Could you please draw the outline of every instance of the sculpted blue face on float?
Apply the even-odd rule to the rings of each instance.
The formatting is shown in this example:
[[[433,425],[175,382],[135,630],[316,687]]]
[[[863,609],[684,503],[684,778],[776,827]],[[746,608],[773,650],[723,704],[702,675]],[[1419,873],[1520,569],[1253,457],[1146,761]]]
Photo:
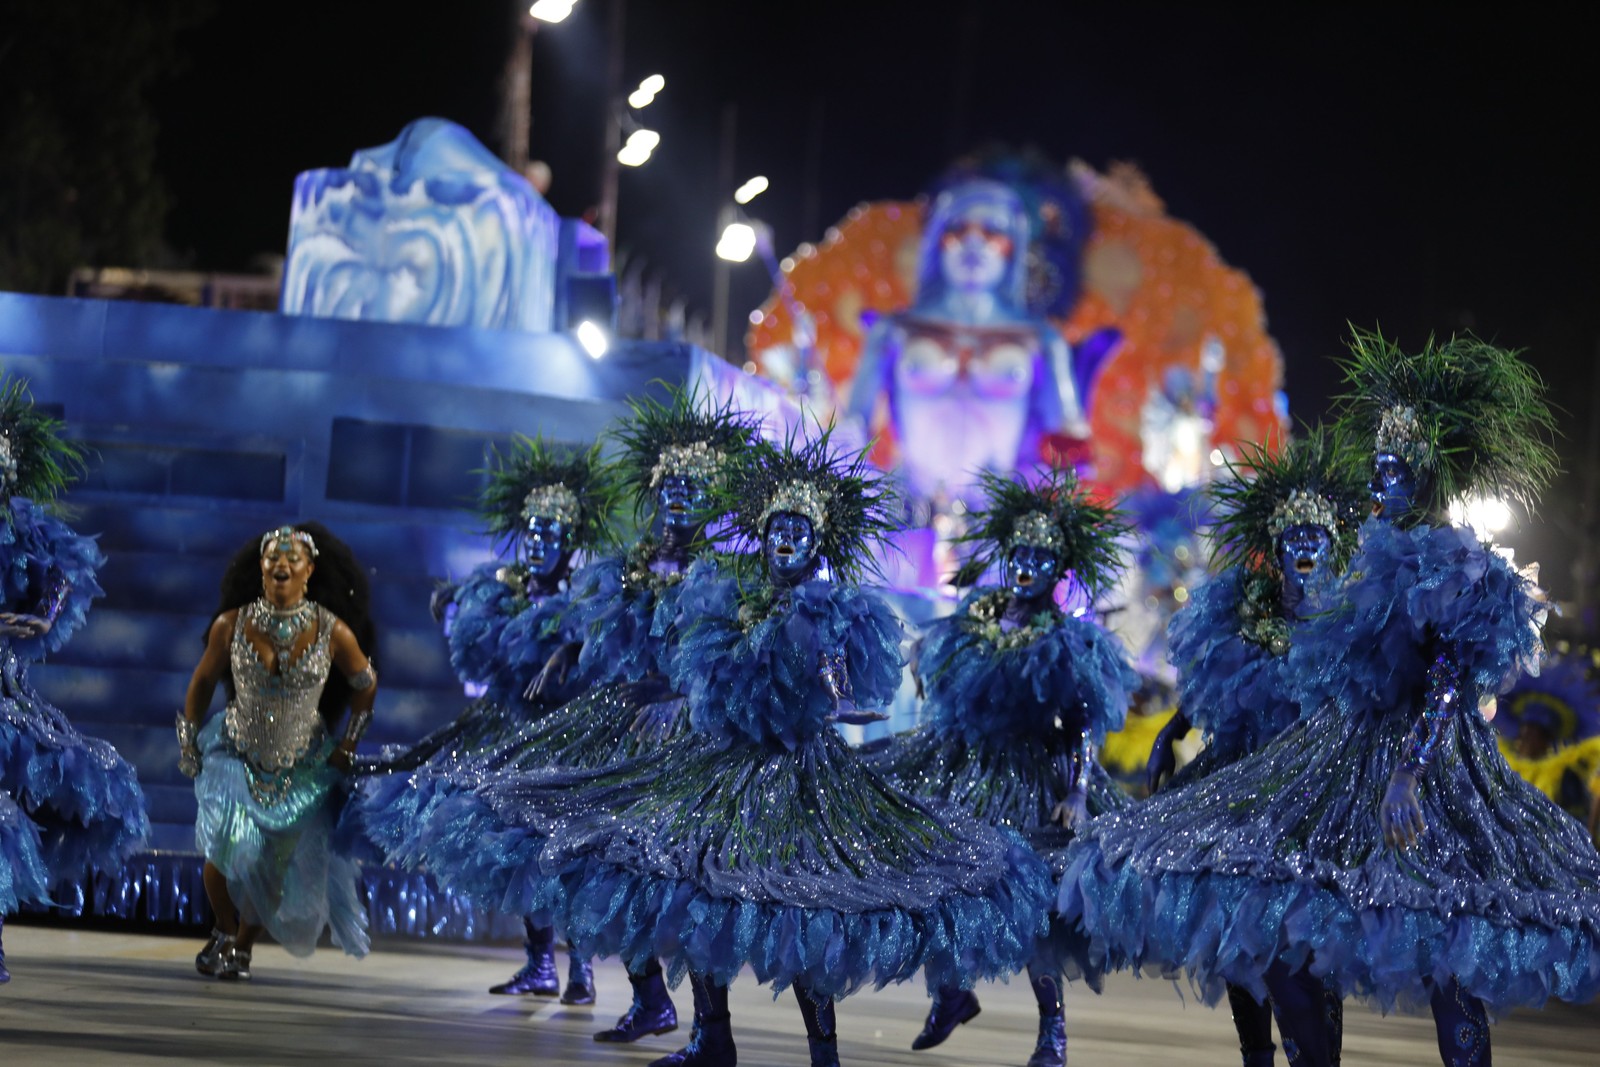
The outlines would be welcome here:
[[[1062,574],[1060,562],[1055,553],[1046,548],[1028,545],[1017,545],[1008,552],[1004,568],[1005,581],[1011,595],[1018,600],[1033,601],[1050,598]]]
[[[541,516],[533,516],[529,520],[522,539],[523,561],[534,575],[543,578],[552,577],[561,566],[567,551],[569,533],[565,524],[559,519]]]
[[[1418,490],[1416,475],[1404,459],[1394,453],[1380,452],[1375,455],[1373,474],[1369,484],[1374,516],[1393,522],[1407,515],[1412,509]]]
[[[658,492],[658,508],[664,529],[685,532],[693,530],[703,522],[710,503],[709,494],[705,486],[696,479],[681,475],[671,475],[662,479]]]
[[[769,519],[763,543],[763,555],[772,578],[777,585],[793,585],[807,578],[814,571],[817,560],[814,526],[809,518],[794,512],[778,512]]]

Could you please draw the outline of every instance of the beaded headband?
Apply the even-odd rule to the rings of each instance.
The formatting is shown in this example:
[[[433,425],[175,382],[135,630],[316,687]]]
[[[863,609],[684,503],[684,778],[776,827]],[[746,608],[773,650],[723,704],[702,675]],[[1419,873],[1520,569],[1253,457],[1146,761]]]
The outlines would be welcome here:
[[[260,554],[267,555],[269,543],[275,542],[298,542],[304,544],[314,559],[319,554],[313,538],[309,532],[302,530],[298,530],[291,526],[282,526],[269,531],[262,536],[260,543]]]
[[[1376,434],[1376,450],[1381,453],[1388,453],[1399,456],[1415,471],[1419,472],[1431,459],[1430,450],[1414,407],[1397,404],[1389,407],[1382,412]]]
[[[1295,488],[1272,512],[1267,524],[1267,533],[1275,538],[1291,527],[1301,525],[1321,526],[1333,533],[1337,532],[1337,520],[1335,508],[1330,500],[1321,494]]]
[[[1022,516],[1015,521],[1007,550],[1020,546],[1044,547],[1059,557],[1065,553],[1066,545],[1059,524],[1043,511],[1032,511]]]
[[[758,526],[764,530],[769,519],[776,514],[786,512],[796,513],[804,516],[812,523],[815,533],[820,537],[827,529],[828,514],[826,494],[810,481],[786,482],[775,491],[760,514]]]
[[[14,453],[9,430],[0,427],[0,489],[9,489],[16,481],[18,470],[18,463]]]
[[[723,452],[713,447],[706,441],[697,441],[686,444],[665,446],[660,453],[658,461],[652,469],[650,484],[652,488],[658,487],[668,477],[687,477],[708,485],[716,479],[726,458]]]
[[[581,504],[577,495],[568,487],[559,483],[537,486],[528,492],[523,503],[522,514],[525,524],[539,517],[554,519],[571,529],[576,527],[581,515]]]

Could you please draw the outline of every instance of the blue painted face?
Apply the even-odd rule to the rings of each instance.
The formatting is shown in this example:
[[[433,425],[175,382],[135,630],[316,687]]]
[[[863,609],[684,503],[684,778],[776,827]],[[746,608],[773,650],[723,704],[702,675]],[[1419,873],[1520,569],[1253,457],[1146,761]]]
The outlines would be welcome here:
[[[778,512],[769,519],[763,543],[763,554],[770,576],[776,585],[793,585],[804,580],[815,570],[817,559],[814,528],[810,519],[795,512]]]
[[[1303,598],[1309,584],[1325,571],[1333,550],[1333,537],[1326,527],[1315,524],[1298,524],[1285,529],[1277,539],[1278,558],[1286,590],[1292,591],[1291,599],[1297,603]]]
[[[1414,505],[1418,489],[1416,475],[1404,459],[1394,453],[1380,452],[1375,455],[1373,474],[1369,484],[1374,516],[1389,522],[1395,522],[1409,514]]]
[[[704,523],[710,502],[707,488],[696,479],[680,475],[671,475],[663,479],[658,491],[658,509],[664,528],[681,532],[690,532]]]
[[[1055,553],[1046,548],[1029,545],[1017,545],[1008,552],[1004,568],[1005,580],[1011,596],[1024,602],[1050,598],[1062,575],[1060,562]]]
[[[534,575],[541,578],[552,578],[564,564],[568,554],[569,532],[565,524],[557,519],[535,515],[528,520],[527,527],[522,537],[522,549],[523,561]]]

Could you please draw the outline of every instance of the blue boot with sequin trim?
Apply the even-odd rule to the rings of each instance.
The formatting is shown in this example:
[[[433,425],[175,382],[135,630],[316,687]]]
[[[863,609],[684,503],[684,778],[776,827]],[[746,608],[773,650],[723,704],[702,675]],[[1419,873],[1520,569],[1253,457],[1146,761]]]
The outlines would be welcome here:
[[[1468,994],[1453,977],[1446,985],[1434,988],[1431,1000],[1443,1067],[1491,1067],[1492,1059],[1489,1027],[1482,1001]]]

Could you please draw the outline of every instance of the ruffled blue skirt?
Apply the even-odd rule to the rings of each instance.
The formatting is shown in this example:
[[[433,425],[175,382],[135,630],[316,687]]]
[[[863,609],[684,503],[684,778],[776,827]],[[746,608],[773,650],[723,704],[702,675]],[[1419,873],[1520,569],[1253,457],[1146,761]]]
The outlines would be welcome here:
[[[376,777],[362,784],[358,811],[363,833],[389,861],[408,868],[428,863],[439,873],[437,861],[430,861],[428,842],[437,831],[434,816],[442,803],[469,794],[483,783],[511,774],[522,774],[554,767],[575,770],[596,769],[640,755],[689,734],[688,716],[681,711],[681,701],[657,682],[619,682],[600,687],[534,719],[522,720],[493,705],[473,715],[473,722],[450,737],[426,762],[410,773]],[[641,713],[653,721],[639,724]],[[350,828],[341,827],[341,840]]]
[[[50,705],[28,684],[25,664],[0,640],[0,789],[6,791],[37,828],[39,848],[53,889],[76,894],[92,871],[118,872],[125,861],[141,848],[150,830],[145,800],[134,769],[105,741],[81,735],[62,712]]]
[[[16,910],[20,904],[48,904],[48,875],[41,853],[37,827],[17,806],[7,793],[0,792],[0,918]]]
[[[1582,827],[1509,769],[1497,751],[1491,729],[1475,711],[1459,716],[1418,792],[1428,829],[1417,846],[1401,852],[1383,844],[1378,808],[1411,726],[1408,715],[1350,716],[1328,704],[1257,753],[1127,810],[1092,821],[1071,848],[1059,902],[1063,916],[1081,922],[1103,967],[1129,964],[1173,976],[1185,972],[1208,1002],[1219,999],[1227,981],[1264,996],[1263,974],[1276,959],[1330,979],[1345,994],[1371,1000],[1382,1008],[1424,1009],[1433,986],[1453,977],[1495,1013],[1556,998],[1584,1003],[1600,992],[1600,859]]]
[[[1009,828],[1021,835],[1050,867],[1057,881],[1066,869],[1066,851],[1073,833],[1052,821],[1052,814],[1066,797],[1058,761],[1068,754],[1064,739],[987,737],[971,743],[925,726],[864,753],[869,763],[901,787],[919,797],[955,803],[988,823]],[[1097,991],[1102,987],[1104,971],[1081,930],[1053,915],[1047,935],[1040,940],[1032,963],[1073,980],[1083,980]],[[1091,817],[1126,808],[1132,801],[1098,762],[1089,762],[1088,810]]]
[[[906,980],[922,969],[931,989],[1009,975],[1023,968],[1046,930],[1052,882],[1048,867],[1013,833],[978,821],[956,808],[916,801],[867,768],[838,736],[830,731],[794,750],[746,742],[717,746],[695,736],[610,768],[588,772],[551,771],[497,780],[440,808],[428,856],[435,870],[486,905],[513,912],[547,912],[582,954],[620,956],[633,967],[659,957],[674,979],[689,971],[730,983],[744,965],[779,990],[797,981],[821,997],[843,996],[866,985]]]
[[[343,776],[326,762],[335,744],[329,739],[294,766],[281,793],[264,800],[250,789],[251,770],[235,751],[223,728],[224,715],[214,715],[201,732],[202,770],[195,782],[197,804],[196,847],[223,873],[244,921],[262,926],[293,955],[306,956],[312,953],[324,928],[330,928],[333,943],[352,956],[364,956],[368,949],[367,918],[357,896],[358,869],[354,861],[330,848]]]

